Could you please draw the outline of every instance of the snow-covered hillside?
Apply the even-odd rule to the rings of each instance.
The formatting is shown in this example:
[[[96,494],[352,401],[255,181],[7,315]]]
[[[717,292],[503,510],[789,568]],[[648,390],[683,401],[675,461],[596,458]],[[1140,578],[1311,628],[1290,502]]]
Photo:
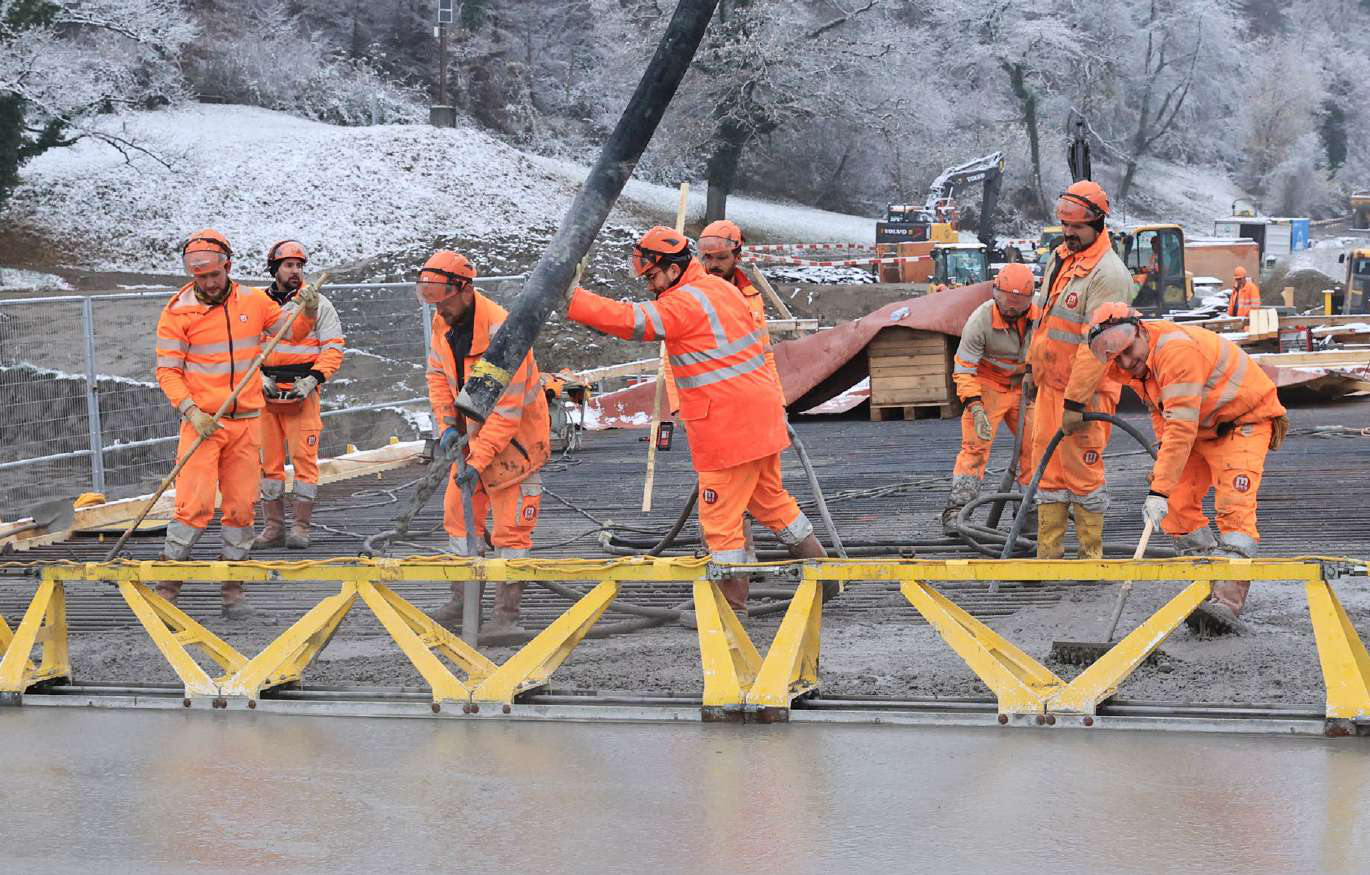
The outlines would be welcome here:
[[[171,169],[135,153],[128,160],[106,145],[89,142],[47,152],[28,164],[4,219],[63,243],[65,262],[91,270],[177,272],[180,241],[191,231],[209,225],[223,230],[255,271],[259,253],[276,240],[293,236],[312,246],[318,266],[345,264],[412,247],[425,248],[438,239],[509,241],[525,236],[539,243],[561,219],[587,169],[527,155],[473,128],[441,129],[421,125],[342,128],[252,107],[194,105],[170,111],[132,113],[118,120],[126,135],[173,159]],[[733,197],[729,213],[759,239],[872,240],[874,220]],[[673,189],[633,181],[612,220],[641,228],[674,216],[677,194]],[[691,215],[703,215],[703,187],[691,194]]]

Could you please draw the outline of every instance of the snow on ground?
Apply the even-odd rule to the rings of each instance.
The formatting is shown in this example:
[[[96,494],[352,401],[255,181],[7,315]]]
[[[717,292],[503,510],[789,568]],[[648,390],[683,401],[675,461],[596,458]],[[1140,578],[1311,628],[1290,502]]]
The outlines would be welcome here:
[[[1153,221],[1180,224],[1189,236],[1212,237],[1214,232],[1214,220],[1231,215],[1234,201],[1246,198],[1246,194],[1229,178],[1225,170],[1214,167],[1180,165],[1148,158],[1139,168],[1133,190],[1125,203],[1114,199],[1114,211],[1111,221],[1121,226]],[[1120,177],[1116,172],[1096,176],[1112,195],[1117,191]]]
[[[0,267],[0,291],[25,290],[51,290],[66,291],[72,288],[66,281],[55,275],[31,271]]]
[[[1290,272],[1310,269],[1319,271],[1330,278],[1339,281],[1344,280],[1346,268],[1338,259],[1351,248],[1368,246],[1370,243],[1365,236],[1342,237],[1311,240],[1311,248],[1293,253],[1287,260]]]
[[[69,242],[86,269],[153,272],[178,271],[179,248],[187,233],[210,225],[223,231],[240,254],[242,267],[257,271],[261,254],[276,240],[295,236],[310,245],[320,266],[344,264],[406,247],[430,245],[439,237],[469,240],[526,238],[536,250],[565,213],[587,170],[581,166],[529,156],[471,127],[443,129],[422,125],[336,127],[254,107],[193,105],[167,111],[130,113],[110,122],[124,133],[171,159],[171,169],[137,153],[127,161],[116,151],[93,141],[48,151],[26,165],[5,220]],[[872,240],[874,220],[732,197],[729,213],[760,235],[807,240]],[[677,193],[673,189],[635,181],[629,183],[628,201],[610,220],[642,227],[674,215]],[[704,191],[691,196],[692,212],[702,214]]]

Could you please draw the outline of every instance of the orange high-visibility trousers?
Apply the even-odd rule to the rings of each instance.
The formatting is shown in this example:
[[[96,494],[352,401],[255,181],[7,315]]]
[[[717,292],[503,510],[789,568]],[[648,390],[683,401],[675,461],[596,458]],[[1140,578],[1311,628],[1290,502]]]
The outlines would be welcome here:
[[[1111,423],[1092,422],[1083,430],[1062,440],[1045,469],[1038,488],[1037,499],[1039,503],[1078,503],[1090,510],[1103,511],[1107,504],[1106,480],[1103,454],[1111,434]],[[1064,391],[1044,385],[1038,387],[1031,433],[1033,447],[1030,469],[1034,471],[1041,461],[1047,445],[1060,429],[1064,410]],[[1104,389],[1096,393],[1086,406],[1086,411],[1111,414],[1116,410],[1119,390],[1115,384],[1112,389]]]
[[[540,510],[542,488],[540,474],[535,472],[523,481],[489,492],[483,483],[478,482],[472,496],[472,512],[477,522],[475,533],[482,552],[488,517],[493,516],[491,543],[500,550],[529,550],[532,546],[532,534],[536,526]],[[466,545],[467,526],[462,506],[461,490],[449,476],[444,499],[444,527],[449,536],[451,550],[459,555],[470,555]],[[453,475],[457,471],[455,463],[452,468]]]
[[[175,517],[168,527],[166,549],[168,559],[187,559],[195,542],[214,517],[216,492],[221,498],[224,559],[245,559],[251,547],[255,502],[258,496],[261,471],[259,458],[258,423],[253,419],[220,421],[221,428],[202,443],[176,477]],[[177,459],[185,454],[199,436],[187,420],[180,425]]]
[[[1194,443],[1178,484],[1170,493],[1168,514],[1162,521],[1162,530],[1173,536],[1183,536],[1208,527],[1209,521],[1202,508],[1203,499],[1210,489],[1215,490],[1214,505],[1221,542],[1237,543],[1253,552],[1259,539],[1256,516],[1258,491],[1271,435],[1271,424],[1267,421],[1235,427],[1227,436],[1198,440]]]
[[[989,441],[981,440],[975,430],[973,414],[968,406],[963,413],[961,421],[962,444],[955,463],[954,476],[969,476],[978,480],[982,479],[989,459],[993,442],[1001,421],[1007,425],[1011,438],[1019,433],[1018,411],[1021,398],[1021,389],[1002,390],[992,389],[980,396],[993,435]],[[1020,484],[1027,485],[1033,473],[1031,465],[1032,445],[1031,428],[1022,438],[1019,454],[1017,479]],[[1026,423],[1032,423],[1033,411],[1030,405],[1026,413]]]
[[[294,468],[294,492],[297,497],[313,500],[316,496],[319,476],[318,455],[322,427],[319,393],[314,391],[308,398],[290,403],[268,401],[260,421],[262,458],[261,498],[268,501],[281,498],[284,494],[285,470],[287,455]]]
[[[744,512],[750,513],[753,519],[770,529],[787,545],[797,544],[813,533],[812,525],[782,483],[780,457],[778,453],[720,470],[699,472],[699,522],[707,547],[717,561],[738,563],[746,562]]]

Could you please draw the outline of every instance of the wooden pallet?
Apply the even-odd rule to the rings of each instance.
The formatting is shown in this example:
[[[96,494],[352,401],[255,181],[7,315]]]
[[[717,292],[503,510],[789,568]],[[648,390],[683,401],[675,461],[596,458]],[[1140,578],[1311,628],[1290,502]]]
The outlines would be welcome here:
[[[870,408],[870,420],[874,422],[893,420],[900,421],[912,421],[920,419],[946,419],[960,416],[960,405],[953,404],[899,405],[876,405],[872,404]]]
[[[871,397],[871,421],[883,421],[888,410],[898,410],[891,418],[911,420],[932,417],[949,418],[959,415],[961,407],[952,379],[953,361],[956,339],[939,332],[918,330],[900,326],[891,326],[880,330],[867,347]]]

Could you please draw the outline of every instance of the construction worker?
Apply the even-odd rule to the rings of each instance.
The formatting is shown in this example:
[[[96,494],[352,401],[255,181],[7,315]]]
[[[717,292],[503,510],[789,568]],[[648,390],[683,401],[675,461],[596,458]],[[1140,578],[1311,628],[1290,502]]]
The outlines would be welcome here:
[[[760,289],[755,286],[741,267],[741,257],[744,240],[740,227],[727,219],[713,222],[704,228],[698,241],[700,262],[709,274],[726,280],[739,291],[753,314],[765,350],[766,368],[780,383],[767,324],[765,305]]]
[[[440,449],[448,453],[464,434],[470,439],[463,451],[465,467],[454,463],[444,499],[444,526],[449,536],[449,550],[461,556],[484,555],[487,516],[494,517],[490,540],[498,558],[512,559],[528,557],[540,509],[542,488],[540,471],[550,456],[550,427],[548,407],[539,370],[531,351],[524,358],[509,385],[484,423],[469,422],[454,404],[475,363],[484,355],[494,334],[507,317],[506,310],[474,289],[475,268],[463,254],[445,250],[434,253],[420,269],[416,289],[419,300],[435,306],[427,371],[429,394]],[[524,582],[499,583],[490,632],[516,632]],[[451,601],[430,615],[442,625],[458,630],[462,617],[462,583],[453,583]],[[462,486],[472,489],[473,522],[465,519],[462,504]],[[473,524],[476,544],[473,550],[466,538]]]
[[[181,459],[198,437],[205,439],[177,476],[175,516],[168,526],[161,558],[186,561],[212,519],[217,491],[222,500],[222,559],[245,560],[253,543],[253,512],[261,477],[258,422],[264,403],[261,380],[253,376],[218,422],[213,417],[246,375],[248,367],[261,350],[263,335],[274,334],[290,315],[261,290],[242,286],[230,278],[232,251],[225,236],[211,228],[194,233],[182,249],[183,264],[192,279],[171,298],[159,317],[156,342],[156,379],[169,401],[182,416],[177,455]],[[246,602],[241,582],[227,581],[222,584],[225,617],[245,620],[255,613]],[[309,319],[318,307],[317,290],[305,290],[298,295],[304,312],[283,342],[299,340],[309,329]],[[183,582],[164,581],[157,584],[158,593],[174,603]]]
[[[1105,423],[1083,421],[1084,412],[1113,413],[1121,388],[1104,377],[1104,367],[1086,348],[1089,315],[1100,305],[1112,301],[1127,303],[1132,291],[1132,278],[1111,245],[1104,221],[1110,210],[1107,195],[1099,185],[1087,179],[1071,184],[1058,199],[1055,213],[1062,226],[1063,243],[1053,251],[1042,278],[1042,305],[1035,321],[1028,354],[1030,370],[1027,392],[1036,387],[1031,469],[1040,465],[1047,445],[1060,429],[1067,433],[1044,470],[1038,490],[1038,558],[1061,559],[1068,518],[1073,515],[1081,559],[1102,558],[1103,515],[1108,503],[1103,455],[1112,429]]]
[[[1018,435],[1027,422],[1018,420],[1035,278],[1029,268],[1020,262],[1005,265],[993,280],[992,300],[979,305],[966,322],[954,360],[953,379],[964,408],[961,425],[962,443],[955,464],[951,489],[941,518],[944,530],[950,531],[961,508],[979,496],[994,436],[1001,421],[1006,422],[1011,435]],[[1025,487],[1032,477],[1030,433],[1024,431],[1020,440],[1017,479]]]
[[[260,421],[263,472],[260,491],[266,524],[255,542],[257,546],[305,549],[310,545],[310,522],[318,488],[318,456],[322,427],[319,386],[332,377],[342,362],[344,350],[343,330],[335,308],[326,297],[320,296],[309,333],[296,342],[280,343],[262,365],[262,382],[266,405]],[[282,240],[269,247],[266,258],[268,272],[274,279],[266,294],[288,313],[296,309],[308,254],[300,241]],[[287,449],[294,469],[293,521],[288,534],[285,528],[285,465]]]
[[[781,482],[780,452],[789,444],[783,400],[778,383],[767,370],[762,337],[753,311],[730,283],[708,273],[692,255],[687,237],[661,225],[650,229],[634,247],[631,263],[635,275],[644,278],[656,300],[648,302],[616,301],[576,287],[569,296],[568,318],[625,340],[664,340],[679,391],[679,414],[689,434],[692,462],[699,479],[699,521],[708,547],[716,562],[744,563],[744,511],[774,532],[796,558],[825,557],[810,522]],[[732,609],[745,617],[749,584],[745,574],[724,578],[719,587]],[[830,597],[837,587],[825,588]]]
[[[1261,301],[1260,290],[1256,283],[1248,278],[1244,267],[1238,265],[1234,270],[1233,284],[1229,299],[1228,315],[1237,318],[1247,318],[1252,311],[1261,307]]]
[[[1180,555],[1210,555],[1249,558],[1255,555],[1259,540],[1256,520],[1257,498],[1267,452],[1280,448],[1289,424],[1271,378],[1238,346],[1206,329],[1163,321],[1142,321],[1139,312],[1119,303],[1107,303],[1093,311],[1088,346],[1097,360],[1107,365],[1109,377],[1128,384],[1149,408],[1160,448],[1149,479],[1151,487],[1143,508],[1147,519],[1173,537]],[[1250,582],[1216,581],[1211,596],[1186,621],[1198,631],[1236,632],[1239,618]],[[1214,490],[1218,535],[1215,540],[1201,504],[1210,489]]]

